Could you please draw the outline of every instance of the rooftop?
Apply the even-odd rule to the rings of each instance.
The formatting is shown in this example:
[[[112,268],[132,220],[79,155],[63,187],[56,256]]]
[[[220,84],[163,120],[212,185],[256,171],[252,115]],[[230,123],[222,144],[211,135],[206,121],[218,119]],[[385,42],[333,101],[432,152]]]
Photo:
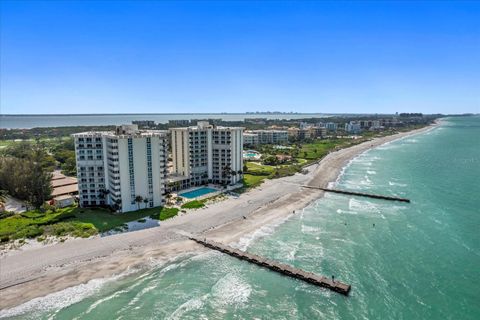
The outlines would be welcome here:
[[[246,129],[243,127],[233,127],[215,126],[210,124],[206,121],[201,121],[197,122],[197,125],[193,126],[180,127],[170,128],[170,130],[186,130],[184,131],[191,130],[203,130],[207,129],[224,130],[231,130]]]
[[[72,194],[78,193],[78,185],[76,184],[71,184],[73,185],[68,185],[55,188],[53,188],[52,193],[52,197],[56,197],[56,196]]]
[[[55,188],[67,185],[76,184],[77,184],[77,178],[63,176],[62,178],[52,179],[51,184],[53,188]]]

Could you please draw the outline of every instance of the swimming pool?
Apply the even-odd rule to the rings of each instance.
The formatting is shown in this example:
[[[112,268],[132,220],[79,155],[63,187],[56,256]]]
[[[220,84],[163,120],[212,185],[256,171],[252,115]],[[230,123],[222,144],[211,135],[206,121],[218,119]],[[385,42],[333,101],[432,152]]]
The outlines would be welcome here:
[[[204,187],[197,189],[183,193],[181,193],[178,195],[189,199],[196,198],[207,194],[209,193],[216,192],[219,190],[212,188],[207,187]]]
[[[247,150],[243,152],[243,158],[249,160],[256,160],[260,159],[261,155],[261,154],[256,151],[252,150]]]

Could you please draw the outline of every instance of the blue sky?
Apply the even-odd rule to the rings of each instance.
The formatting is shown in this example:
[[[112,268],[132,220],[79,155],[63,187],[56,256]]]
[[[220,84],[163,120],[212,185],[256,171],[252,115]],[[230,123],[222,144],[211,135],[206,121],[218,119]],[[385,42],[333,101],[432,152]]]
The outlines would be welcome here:
[[[440,112],[445,113],[480,112],[480,2],[379,2],[173,2],[153,1],[135,2],[1,1],[0,112],[4,114],[67,113],[213,112],[280,111],[342,113]]]

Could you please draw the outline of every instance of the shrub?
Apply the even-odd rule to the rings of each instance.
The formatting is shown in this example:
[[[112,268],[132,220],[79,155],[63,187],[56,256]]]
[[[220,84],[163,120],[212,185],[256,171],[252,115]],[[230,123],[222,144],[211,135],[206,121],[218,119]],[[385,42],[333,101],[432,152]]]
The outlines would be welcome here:
[[[2,211],[4,212],[0,212],[0,219],[6,218],[14,215],[16,213],[9,211]]]
[[[17,232],[13,235],[15,239],[22,238],[34,238],[43,234],[44,233],[44,229],[39,227],[36,225],[29,225],[22,229]]]

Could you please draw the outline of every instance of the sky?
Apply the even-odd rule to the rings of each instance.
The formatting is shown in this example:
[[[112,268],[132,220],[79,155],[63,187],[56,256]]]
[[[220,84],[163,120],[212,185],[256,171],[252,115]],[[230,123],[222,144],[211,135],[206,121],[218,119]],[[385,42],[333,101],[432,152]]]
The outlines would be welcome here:
[[[399,112],[454,113],[480,113],[480,2],[417,1],[391,2],[382,1],[350,2],[305,1],[301,2],[245,1],[238,2],[94,1],[2,1],[0,7],[0,114],[107,113],[166,113],[276,111],[315,113],[390,113]]]

